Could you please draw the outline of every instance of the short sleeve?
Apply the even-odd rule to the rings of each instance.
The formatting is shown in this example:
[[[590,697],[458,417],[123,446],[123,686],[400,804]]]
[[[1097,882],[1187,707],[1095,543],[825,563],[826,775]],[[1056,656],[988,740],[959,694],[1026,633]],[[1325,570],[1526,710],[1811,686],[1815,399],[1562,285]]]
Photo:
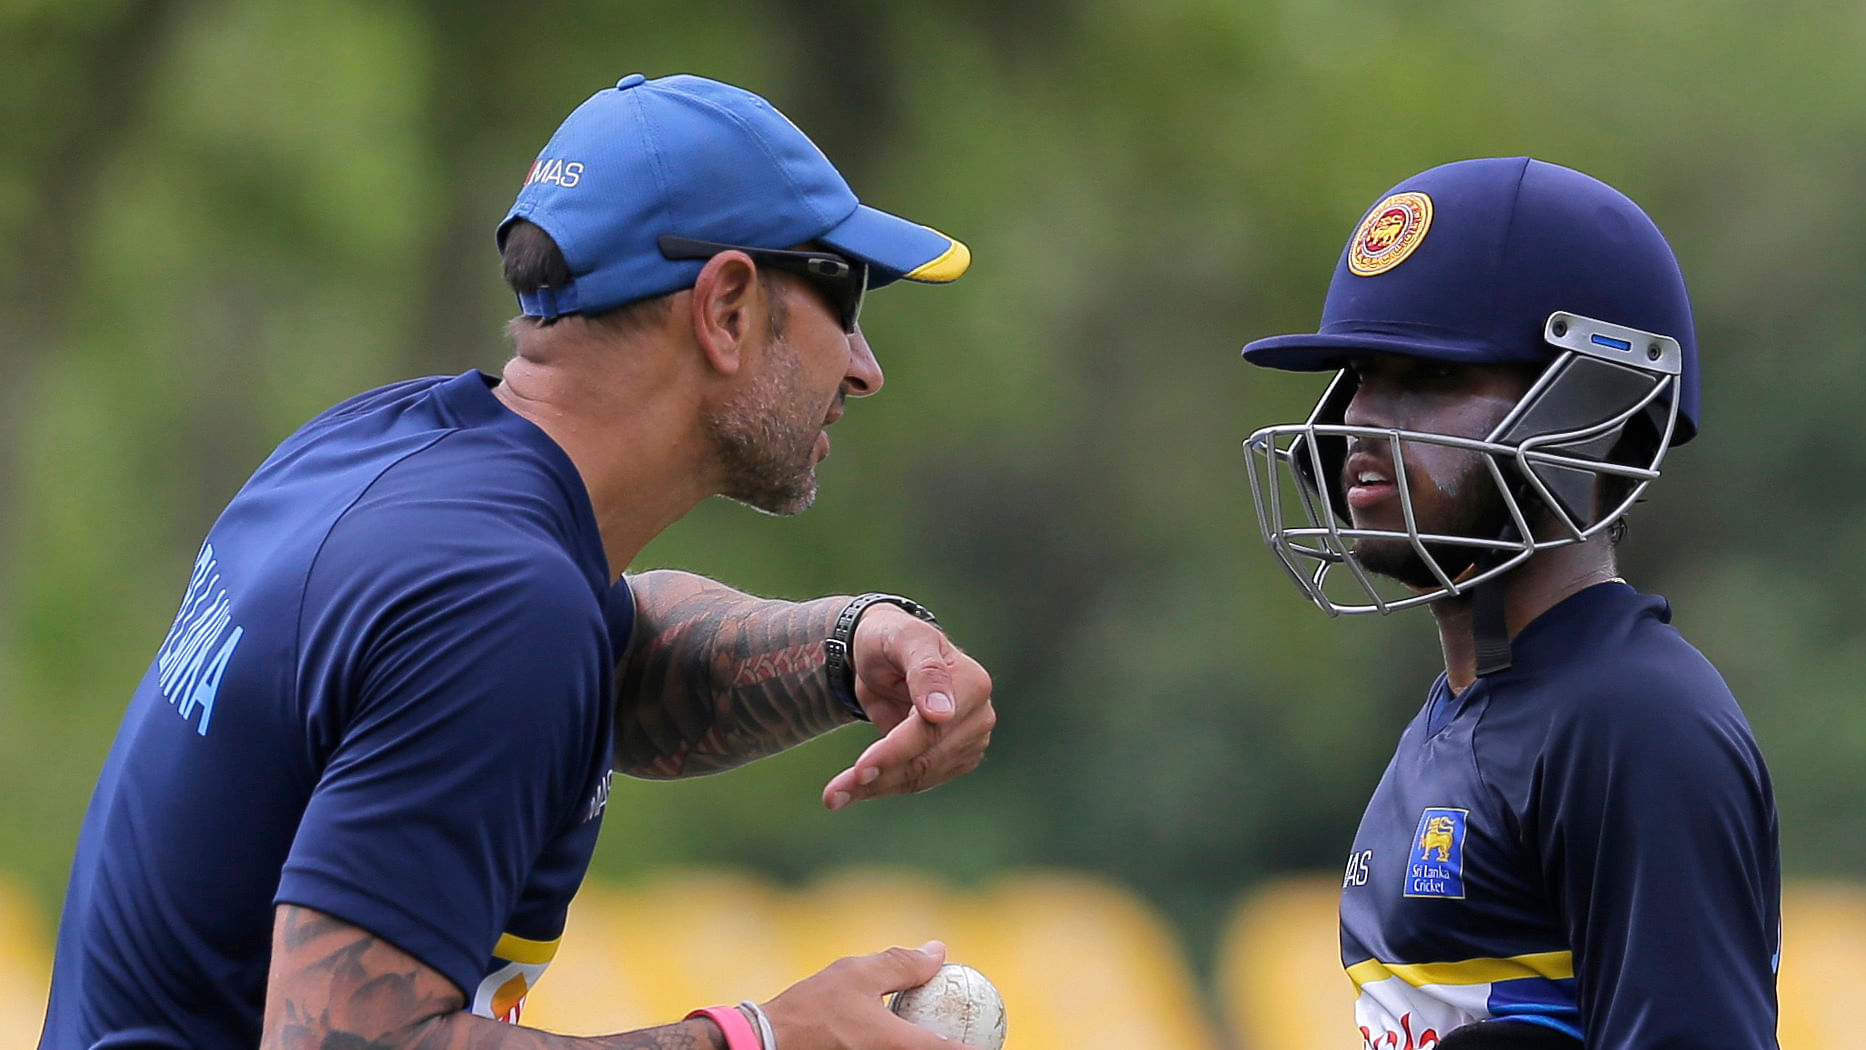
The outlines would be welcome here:
[[[1605,1050],[1774,1046],[1776,1010],[1774,975],[1779,935],[1778,829],[1768,775],[1749,728],[1720,678],[1701,657],[1681,666],[1602,669],[1601,693],[1566,711],[1554,724],[1539,772],[1537,830],[1546,884],[1572,944],[1586,1046]]]
[[[330,650],[305,661],[328,670],[312,685],[307,722],[324,752],[322,767],[284,867],[276,901],[309,906],[369,930],[429,964],[470,995],[540,852],[571,821],[600,749],[598,709],[607,681],[608,632],[599,598],[567,559],[518,546],[491,554],[462,536],[428,532],[389,540],[380,523],[339,529],[322,554],[308,591],[305,644]],[[373,549],[384,541],[409,556]]]

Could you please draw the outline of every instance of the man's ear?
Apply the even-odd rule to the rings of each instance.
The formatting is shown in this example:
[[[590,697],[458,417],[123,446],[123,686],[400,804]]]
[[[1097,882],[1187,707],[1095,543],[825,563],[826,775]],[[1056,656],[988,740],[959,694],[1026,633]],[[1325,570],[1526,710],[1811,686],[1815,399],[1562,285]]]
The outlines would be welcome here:
[[[756,330],[767,304],[763,304],[763,291],[753,262],[743,252],[725,251],[708,260],[695,283],[690,300],[691,321],[696,341],[708,364],[717,372],[730,377],[739,371],[749,334]]]

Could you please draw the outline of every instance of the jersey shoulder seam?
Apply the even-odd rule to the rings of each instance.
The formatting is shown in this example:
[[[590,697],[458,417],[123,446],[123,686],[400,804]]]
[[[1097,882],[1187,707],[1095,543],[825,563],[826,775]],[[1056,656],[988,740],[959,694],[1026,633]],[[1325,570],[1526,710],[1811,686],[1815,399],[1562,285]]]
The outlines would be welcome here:
[[[303,714],[303,698],[301,694],[304,619],[310,583],[332,536],[360,502],[373,490],[390,471],[415,456],[427,451],[445,439],[461,431],[456,424],[444,430],[428,441],[385,464],[330,521],[306,565],[297,600],[297,607],[291,641],[292,693],[293,709]]]

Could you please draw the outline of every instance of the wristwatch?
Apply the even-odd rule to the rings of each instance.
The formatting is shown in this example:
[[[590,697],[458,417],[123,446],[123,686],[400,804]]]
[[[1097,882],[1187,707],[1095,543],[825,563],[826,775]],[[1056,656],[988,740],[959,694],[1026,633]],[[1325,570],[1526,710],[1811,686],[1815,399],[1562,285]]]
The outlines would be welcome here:
[[[830,694],[859,720],[870,720],[855,696],[855,673],[853,663],[853,643],[855,631],[864,613],[875,604],[884,603],[896,605],[922,621],[938,627],[938,622],[933,613],[918,603],[899,595],[871,592],[856,597],[839,613],[830,638],[825,640],[825,669]]]

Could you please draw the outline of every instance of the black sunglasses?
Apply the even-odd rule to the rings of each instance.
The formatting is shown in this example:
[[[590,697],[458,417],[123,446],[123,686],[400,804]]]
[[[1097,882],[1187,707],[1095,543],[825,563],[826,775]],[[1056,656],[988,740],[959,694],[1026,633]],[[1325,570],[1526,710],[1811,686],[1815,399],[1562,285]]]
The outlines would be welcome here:
[[[766,249],[698,240],[672,235],[664,235],[657,239],[662,256],[670,260],[689,260],[708,259],[724,251],[742,251],[757,264],[804,277],[820,289],[833,307],[843,330],[851,334],[855,332],[868,281],[868,267],[865,262],[852,260],[829,252]]]

